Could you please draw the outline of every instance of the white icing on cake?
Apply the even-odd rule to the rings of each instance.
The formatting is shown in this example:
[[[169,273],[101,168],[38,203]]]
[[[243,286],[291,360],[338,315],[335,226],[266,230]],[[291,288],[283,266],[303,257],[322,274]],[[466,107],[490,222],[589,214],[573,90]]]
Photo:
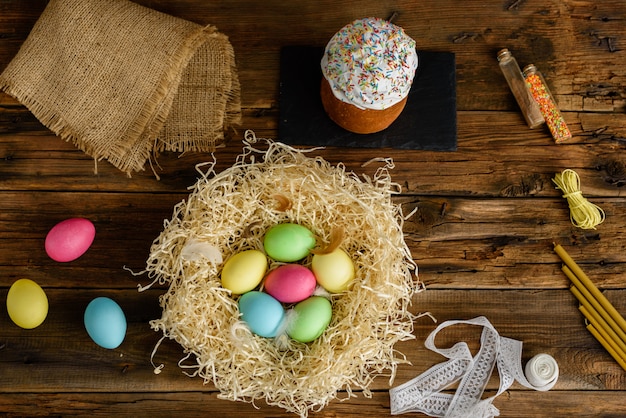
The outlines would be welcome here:
[[[322,73],[329,83],[334,94],[338,99],[356,106],[361,109],[372,109],[379,110],[388,108],[404,99],[409,93],[418,64],[418,59],[414,40],[405,33],[403,29],[383,19],[377,18],[365,18],[356,20],[345,26],[333,36],[327,45],[321,63]]]

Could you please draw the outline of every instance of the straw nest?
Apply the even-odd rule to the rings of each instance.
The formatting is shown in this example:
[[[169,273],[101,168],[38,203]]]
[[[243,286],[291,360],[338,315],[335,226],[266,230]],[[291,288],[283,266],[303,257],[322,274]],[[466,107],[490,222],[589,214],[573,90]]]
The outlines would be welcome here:
[[[188,199],[175,206],[172,219],[164,222],[164,230],[152,244],[146,270],[153,282],[142,290],[157,283],[170,286],[160,298],[162,317],[150,322],[151,327],[182,346],[191,365],[184,365],[190,376],[199,376],[220,390],[220,398],[254,403],[261,400],[305,417],[311,411],[319,411],[333,399],[353,397],[355,390],[362,390],[365,396],[372,396],[369,387],[376,376],[387,376],[391,386],[398,364],[406,363],[404,356],[393,348],[396,342],[413,338],[413,315],[409,311],[412,295],[420,289],[416,268],[402,234],[403,219],[400,207],[392,202],[391,196],[399,192],[399,186],[391,182],[389,171],[394,166],[390,160],[376,160],[384,164],[371,178],[346,171],[343,165],[332,166],[322,158],[311,158],[301,151],[277,142],[258,139],[248,130],[244,142],[244,151],[233,166],[218,174],[213,170],[214,163],[207,164],[208,169],[193,187]],[[253,335],[239,317],[236,297],[220,286],[220,273],[223,262],[236,253],[248,249],[263,249],[263,234],[272,226],[283,222],[294,222],[308,227],[317,236],[319,248],[329,245],[334,231],[344,231],[340,247],[350,255],[356,268],[355,284],[345,293],[328,295],[332,303],[333,318],[325,332],[311,344],[298,343],[285,336],[269,339]],[[310,265],[310,256],[300,263]],[[278,264],[270,259],[270,270]]]

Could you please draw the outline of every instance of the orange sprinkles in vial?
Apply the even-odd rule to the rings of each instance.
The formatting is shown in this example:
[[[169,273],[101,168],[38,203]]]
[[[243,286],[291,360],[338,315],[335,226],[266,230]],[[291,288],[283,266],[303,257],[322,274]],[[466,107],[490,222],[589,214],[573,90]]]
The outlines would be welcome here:
[[[533,98],[538,104],[543,117],[556,143],[561,143],[572,138],[572,135],[555,102],[541,74],[532,63],[524,68],[523,73],[528,87]]]

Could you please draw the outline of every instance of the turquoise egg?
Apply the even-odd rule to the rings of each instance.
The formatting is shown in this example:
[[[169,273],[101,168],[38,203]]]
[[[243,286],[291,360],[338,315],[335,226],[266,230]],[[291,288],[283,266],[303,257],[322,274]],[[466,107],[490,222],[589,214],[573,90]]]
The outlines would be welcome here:
[[[321,336],[329,324],[332,318],[332,307],[329,300],[320,296],[313,296],[299,303],[293,308],[295,313],[295,318],[288,328],[287,333],[294,340],[305,343],[311,342]]]
[[[271,227],[266,233],[264,239],[264,246],[266,254],[276,261],[287,262],[292,262],[300,260],[307,256],[316,243],[315,237],[311,231],[302,225],[291,223],[283,223]]]
[[[275,337],[284,319],[285,312],[280,302],[269,294],[257,291],[250,291],[241,296],[238,302],[239,309],[243,320],[254,334],[264,337]]]
[[[95,343],[103,348],[112,349],[117,348],[123,341],[125,337],[127,326],[126,318],[121,308],[116,302],[109,298],[103,297],[99,297],[92,300],[88,305],[84,314],[84,324],[88,334]]]

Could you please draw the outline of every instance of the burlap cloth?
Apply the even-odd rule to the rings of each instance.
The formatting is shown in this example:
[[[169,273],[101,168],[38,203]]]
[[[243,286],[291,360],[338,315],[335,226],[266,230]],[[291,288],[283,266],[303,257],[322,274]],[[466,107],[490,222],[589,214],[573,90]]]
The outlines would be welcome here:
[[[233,49],[227,37],[212,26],[203,26],[144,7],[125,0],[51,0],[17,54],[0,76],[0,87],[23,104],[47,127],[62,138],[71,141],[79,148],[97,160],[106,159],[125,173],[142,170],[152,153],[167,151],[183,152],[192,151],[209,152],[224,141],[224,130],[241,122],[239,86]]]

